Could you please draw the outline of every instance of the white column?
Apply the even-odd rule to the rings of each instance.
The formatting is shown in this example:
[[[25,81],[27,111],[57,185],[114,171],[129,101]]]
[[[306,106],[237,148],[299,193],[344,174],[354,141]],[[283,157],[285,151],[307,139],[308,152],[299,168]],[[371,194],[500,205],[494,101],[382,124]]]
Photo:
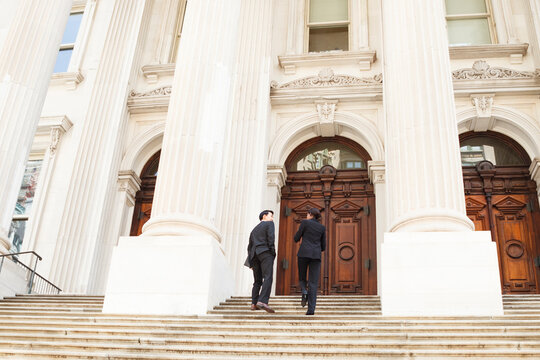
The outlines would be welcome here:
[[[383,314],[389,315],[502,314],[502,306],[496,249],[487,232],[473,232],[473,224],[466,215],[458,136],[443,2],[427,0],[386,0],[382,2],[383,23],[384,77],[384,101],[386,117],[386,162],[387,196],[390,233],[386,233],[382,249],[382,290]]]
[[[252,283],[252,273],[243,265],[247,252],[247,246],[251,229],[259,223],[258,214],[269,206],[264,201],[267,143],[266,133],[269,115],[269,106],[268,85],[270,81],[270,73],[271,55],[270,50],[273,0],[243,0],[240,14],[239,39],[237,54],[236,78],[230,124],[228,131],[226,148],[227,164],[225,176],[227,184],[222,196],[219,225],[222,231],[226,256],[233,269],[236,286],[236,293],[245,293],[246,285]],[[275,206],[268,209],[276,212]]]
[[[121,157],[122,137],[128,119],[126,99],[130,90],[130,77],[138,72],[137,51],[141,48],[140,39],[146,37],[145,25],[150,9],[149,0],[116,0],[102,3],[101,14],[107,17],[107,29],[102,44],[100,60],[95,76],[95,81],[89,95],[90,100],[83,119],[76,124],[77,129],[78,143],[76,147],[73,166],[66,191],[66,202],[61,214],[60,224],[49,279],[65,291],[75,293],[92,293],[98,271],[97,260],[107,232],[107,224],[114,199],[119,164]]]
[[[2,129],[0,141],[0,173],[4,174],[0,179],[0,254],[9,250],[8,232],[25,166],[37,126],[63,33],[71,8],[72,0],[21,0],[0,52],[0,129]]]
[[[528,12],[529,12],[526,17],[527,23],[528,34],[528,38],[530,45],[531,51],[533,56],[534,64],[535,68],[540,68],[540,0],[532,0],[525,2],[525,6]]]
[[[104,307],[104,312],[202,314],[233,293],[232,276],[220,243],[222,236],[216,225],[219,210],[217,205],[224,181],[223,173],[227,123],[229,116],[238,29],[240,0],[200,0],[188,1],[173,83],[162,148],[151,218],[144,226],[142,236],[135,238],[121,238],[113,256]],[[242,96],[249,95],[247,90]]]

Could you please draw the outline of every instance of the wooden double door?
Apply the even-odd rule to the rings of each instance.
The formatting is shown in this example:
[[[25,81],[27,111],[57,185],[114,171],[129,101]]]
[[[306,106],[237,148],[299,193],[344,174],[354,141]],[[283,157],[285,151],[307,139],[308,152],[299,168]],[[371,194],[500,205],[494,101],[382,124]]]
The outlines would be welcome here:
[[[540,214],[535,182],[530,179],[528,168],[519,166],[503,167],[493,165],[486,161],[473,168],[463,168],[466,199],[467,214],[474,223],[476,230],[491,231],[492,239],[497,245],[501,283],[503,293],[538,293],[540,286],[540,256]]]
[[[375,196],[366,170],[338,170],[328,165],[317,171],[290,172],[288,176],[286,185],[283,189],[280,218],[279,244],[277,262],[277,294],[285,295],[299,293],[298,279],[297,254],[300,243],[295,243],[293,237],[298,229],[301,220],[306,219],[308,209],[314,207],[321,211],[322,221],[327,230],[327,248],[323,255],[321,266],[321,277],[319,281],[319,292],[323,294],[377,294],[375,222]]]

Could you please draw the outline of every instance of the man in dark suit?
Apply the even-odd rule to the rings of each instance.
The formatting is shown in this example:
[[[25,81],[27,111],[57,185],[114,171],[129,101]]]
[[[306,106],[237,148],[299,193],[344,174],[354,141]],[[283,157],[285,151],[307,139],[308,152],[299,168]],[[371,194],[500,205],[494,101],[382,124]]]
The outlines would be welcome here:
[[[326,247],[326,228],[320,223],[321,215],[319,210],[315,208],[308,209],[307,219],[302,221],[298,230],[294,237],[294,241],[297,242],[302,238],[302,242],[297,254],[298,258],[299,281],[302,292],[302,298],[301,303],[303,307],[308,303],[308,309],[305,315],[314,315],[316,303],[318,284],[320,275],[321,261],[321,256]],[[306,276],[309,268],[309,281],[306,285]]]
[[[250,267],[253,271],[254,278],[254,282],[252,290],[252,303],[251,310],[263,309],[270,313],[276,312],[268,305],[273,279],[273,265],[276,254],[275,247],[275,230],[273,220],[273,211],[269,210],[265,210],[260,213],[259,218],[260,222],[252,231],[250,235],[248,249],[248,255],[245,265]]]

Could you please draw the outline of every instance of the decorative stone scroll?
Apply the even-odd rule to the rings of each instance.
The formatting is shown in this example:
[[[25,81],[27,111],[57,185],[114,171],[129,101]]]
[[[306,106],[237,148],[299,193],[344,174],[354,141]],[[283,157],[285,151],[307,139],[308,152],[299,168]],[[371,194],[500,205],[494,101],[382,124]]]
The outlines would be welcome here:
[[[129,96],[132,98],[148,97],[153,96],[170,96],[172,90],[172,86],[165,86],[146,92],[137,92],[134,90],[131,91]]]
[[[491,67],[485,60],[479,60],[474,62],[472,68],[459,69],[452,72],[452,76],[453,80],[474,80],[497,79],[531,79],[540,78],[540,69],[535,70],[534,72],[524,71],[519,71],[507,68],[497,67]]]
[[[371,77],[362,78],[348,75],[342,75],[334,74],[333,70],[329,68],[325,68],[319,72],[317,76],[306,77],[291,81],[280,85],[273,80],[270,85],[272,89],[289,89],[302,88],[325,87],[350,86],[361,86],[378,85],[382,84],[382,74],[378,74]]]

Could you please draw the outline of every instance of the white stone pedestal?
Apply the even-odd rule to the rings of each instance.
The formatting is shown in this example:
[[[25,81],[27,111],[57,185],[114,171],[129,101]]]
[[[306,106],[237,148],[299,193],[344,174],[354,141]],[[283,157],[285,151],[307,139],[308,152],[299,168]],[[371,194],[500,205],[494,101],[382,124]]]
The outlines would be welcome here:
[[[103,310],[104,313],[143,314],[174,314],[178,315],[205,314],[210,309],[233,294],[234,287],[231,272],[222,251],[214,238],[198,236],[141,236],[137,237],[122,237],[114,250]]]
[[[486,231],[474,232],[408,232],[386,233],[382,247],[382,259],[381,263],[382,281],[381,293],[382,312],[384,316],[488,316],[503,315],[503,309],[497,252],[495,243],[491,241],[490,233]]]

